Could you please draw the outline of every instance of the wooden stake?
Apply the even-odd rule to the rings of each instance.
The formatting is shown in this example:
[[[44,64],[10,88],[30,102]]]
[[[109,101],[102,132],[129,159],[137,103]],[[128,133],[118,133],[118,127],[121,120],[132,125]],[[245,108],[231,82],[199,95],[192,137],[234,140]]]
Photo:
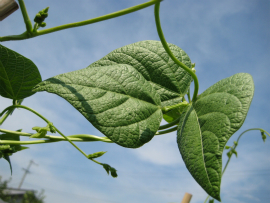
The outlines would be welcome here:
[[[190,203],[190,201],[192,197],[192,195],[188,193],[185,193],[184,197],[181,203]]]
[[[19,8],[18,4],[14,1],[16,0],[0,0],[0,21],[1,21],[11,14]]]

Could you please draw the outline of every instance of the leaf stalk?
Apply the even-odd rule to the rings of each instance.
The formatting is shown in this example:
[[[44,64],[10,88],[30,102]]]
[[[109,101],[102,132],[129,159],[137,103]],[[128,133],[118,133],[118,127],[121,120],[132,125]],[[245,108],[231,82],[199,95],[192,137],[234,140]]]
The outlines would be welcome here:
[[[188,67],[183,63],[176,58],[171,51],[167,43],[162,30],[160,20],[159,14],[160,6],[160,2],[159,2],[155,4],[155,8],[154,12],[155,16],[155,20],[158,34],[163,46],[167,53],[171,58],[174,62],[186,71],[191,75],[194,81],[194,92],[192,100],[192,102],[195,102],[197,97],[199,88],[199,83],[196,74]]]

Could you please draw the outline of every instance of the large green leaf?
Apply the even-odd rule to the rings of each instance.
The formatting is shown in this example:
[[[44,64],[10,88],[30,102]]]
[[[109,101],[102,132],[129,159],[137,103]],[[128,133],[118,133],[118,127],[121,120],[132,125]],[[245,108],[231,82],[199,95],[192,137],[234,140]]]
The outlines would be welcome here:
[[[36,66],[32,61],[16,52],[5,47],[0,44],[0,94],[1,96],[15,100],[23,99],[30,96],[34,94],[34,92],[32,92],[32,88],[40,82],[42,81],[39,71]]]
[[[187,107],[182,114],[179,124],[177,135],[177,141],[180,152],[187,168],[195,179],[207,193],[216,199],[220,201],[220,188],[222,168],[222,153],[226,143],[233,133],[239,129],[245,120],[254,92],[254,86],[252,78],[249,74],[244,73],[240,73],[222,80],[212,86],[199,96],[196,102]]]
[[[120,64],[126,64],[130,65],[139,71],[147,81],[149,81],[151,84],[157,91],[161,98],[162,106],[168,106],[180,103],[182,98],[186,93],[190,84],[192,79],[190,75],[179,66],[173,62],[162,46],[161,42],[157,41],[147,40],[149,41],[142,41],[125,46],[117,49],[111,52],[106,56],[90,65],[88,68],[100,66],[104,66]],[[178,60],[182,62],[190,68],[191,68],[191,61],[187,54],[183,50],[177,46],[172,44],[168,44],[171,50]]]
[[[87,68],[72,72],[59,75],[44,81],[37,86],[33,91],[47,91],[58,95],[67,100],[74,107],[89,121],[99,130],[116,143],[122,146],[132,148],[139,147],[152,139],[159,127],[162,117],[161,105],[160,98],[156,91],[144,77],[135,69],[128,65],[115,65],[113,66],[107,66]]]

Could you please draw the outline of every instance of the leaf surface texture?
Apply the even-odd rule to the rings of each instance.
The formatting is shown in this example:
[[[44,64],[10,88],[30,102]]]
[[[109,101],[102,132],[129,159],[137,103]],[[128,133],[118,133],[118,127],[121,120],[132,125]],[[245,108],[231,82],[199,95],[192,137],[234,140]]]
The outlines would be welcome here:
[[[146,40],[148,41],[142,41],[127,45],[117,49],[111,52],[104,57],[90,65],[88,68],[100,66],[104,66],[120,64],[127,64],[133,67],[142,74],[145,79],[151,83],[151,84],[156,90],[160,96],[161,100],[162,106],[168,106],[176,104],[181,102],[182,97],[185,95],[192,80],[191,76],[185,71],[180,67],[172,61],[168,54],[167,54],[160,41]],[[182,49],[175,45],[168,43],[171,50],[178,60],[184,63],[187,67],[191,68],[191,61],[189,57]]]
[[[248,74],[244,73],[239,73],[220,81],[209,88],[198,97],[197,101],[185,109],[181,116],[177,133],[177,141],[179,149],[186,166],[194,178],[208,194],[218,200],[220,200],[220,188],[222,169],[222,152],[228,140],[242,125],[246,117],[254,92],[254,86],[252,77]]]
[[[162,117],[160,96],[150,83],[135,69],[129,65],[114,65],[107,66],[87,68],[59,75],[44,81],[37,86],[34,91],[47,91],[58,95],[66,100],[74,107],[89,121],[100,131],[116,143],[124,147],[135,148],[139,147],[152,139],[159,127]]]

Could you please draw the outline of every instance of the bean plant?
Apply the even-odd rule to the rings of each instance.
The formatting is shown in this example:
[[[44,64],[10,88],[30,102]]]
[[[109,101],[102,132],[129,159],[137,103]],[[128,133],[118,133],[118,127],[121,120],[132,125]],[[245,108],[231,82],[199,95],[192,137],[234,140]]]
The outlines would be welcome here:
[[[234,146],[230,147],[226,146],[227,141],[243,125],[254,94],[254,85],[252,76],[246,73],[239,73],[218,82],[205,90],[202,94],[198,95],[199,84],[195,69],[195,65],[184,50],[173,44],[167,43],[163,34],[159,17],[160,0],[153,0],[114,13],[83,21],[59,26],[47,29],[40,29],[46,26],[45,20],[48,15],[49,7],[38,12],[34,19],[34,26],[29,18],[26,7],[23,0],[18,0],[26,27],[26,31],[20,35],[16,35],[0,37],[1,42],[12,40],[23,40],[66,29],[95,23],[130,13],[154,5],[154,13],[156,26],[160,41],[149,40],[138,42],[124,46],[115,50],[83,69],[58,75],[43,81],[38,69],[31,60],[12,50],[0,44],[0,95],[13,101],[12,105],[4,109],[0,114],[0,126],[10,116],[15,109],[26,109],[45,121],[44,126],[36,126],[32,128],[36,133],[29,133],[4,129],[0,129],[0,157],[8,161],[12,172],[11,164],[9,156],[15,153],[28,148],[24,145],[50,143],[64,141],[69,142],[88,159],[100,165],[113,177],[117,177],[117,170],[108,164],[99,162],[96,159],[106,153],[102,151],[91,154],[84,153],[74,142],[89,142],[98,141],[117,144],[122,147],[133,148],[138,148],[150,141],[155,136],[176,131],[178,148],[185,164],[190,173],[200,186],[213,198],[220,201],[220,186],[222,176],[233,154],[238,154],[235,150],[238,142],[234,142]],[[63,98],[82,114],[95,128],[105,135],[104,137],[82,134],[66,136],[49,120],[30,107],[22,105],[23,100],[38,92],[43,91],[55,94]],[[231,150],[227,153],[229,159],[222,173],[222,153],[225,148]],[[25,136],[37,139],[29,141],[20,141],[20,136]],[[264,141],[266,132],[262,129],[255,129],[261,131]],[[190,86],[194,82],[193,94],[191,93]],[[163,118],[168,124],[160,125]],[[59,135],[48,135],[48,133],[58,133]]]

